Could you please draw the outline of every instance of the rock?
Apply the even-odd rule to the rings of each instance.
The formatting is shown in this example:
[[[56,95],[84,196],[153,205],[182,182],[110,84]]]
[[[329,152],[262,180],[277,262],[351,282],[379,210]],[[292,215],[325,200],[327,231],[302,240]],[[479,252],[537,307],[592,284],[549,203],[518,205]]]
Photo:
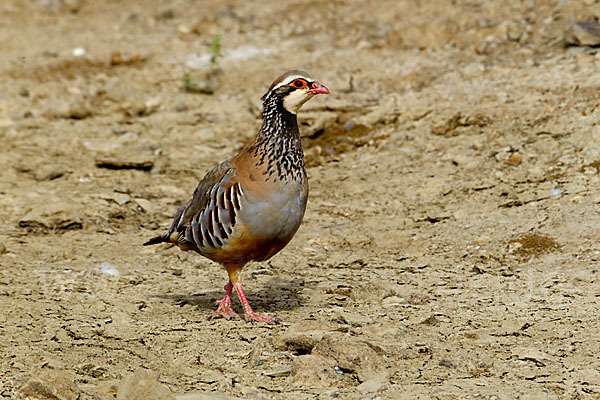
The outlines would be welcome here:
[[[128,203],[131,199],[131,198],[128,194],[115,192],[116,193],[110,193],[102,195],[102,197],[106,200],[114,201],[116,204],[121,205]]]
[[[143,63],[147,60],[147,56],[137,53],[129,54],[125,54],[118,50],[114,50],[110,56],[110,66],[127,65],[134,65]]]
[[[383,376],[381,377],[372,379],[364,382],[360,384],[357,388],[362,394],[375,393],[379,391],[384,387],[385,383],[384,382],[388,379]]]
[[[461,126],[460,119],[462,116],[459,114],[454,115],[454,116],[443,123],[432,128],[432,133],[436,135],[443,136],[456,136],[455,129]]]
[[[46,113],[48,117],[53,118],[78,119],[84,119],[93,115],[92,110],[88,104],[81,100],[73,100],[69,101],[57,101],[55,105],[50,109],[48,109]]]
[[[54,369],[44,369],[34,374],[19,388],[19,393],[25,398],[40,400],[76,400],[80,398],[80,391],[78,387],[74,382],[71,376],[65,371]]]
[[[395,308],[401,304],[406,303],[406,300],[397,296],[390,296],[385,298],[382,302],[382,307],[387,308]]]
[[[114,124],[111,129],[113,134],[121,135],[125,134],[129,132],[129,128],[127,126],[123,125]]]
[[[503,24],[504,34],[505,38],[510,41],[519,41],[519,40],[523,34],[523,31],[519,24],[513,21],[508,21]]]
[[[117,400],[137,400],[141,399],[148,400],[174,400],[175,398],[167,387],[157,381],[157,374],[145,369],[138,369],[136,372],[123,379],[119,386],[117,397]]]
[[[48,12],[62,12],[67,11],[71,13],[78,13],[84,4],[84,0],[43,0],[42,3]]]
[[[280,377],[284,377],[289,375],[292,373],[293,369],[291,365],[286,365],[267,371],[263,372],[263,375],[273,378]]]
[[[7,249],[5,245],[1,243],[0,244],[0,255],[5,254],[7,253]]]
[[[159,210],[158,206],[157,206],[148,200],[140,198],[134,198],[135,201],[142,210],[143,212],[150,213],[158,212]]]
[[[175,111],[178,112],[184,112],[188,110],[188,107],[186,103],[182,102],[178,103],[177,104],[175,107]]]
[[[192,393],[178,394],[174,395],[175,400],[243,400],[237,397],[234,397],[223,394],[210,392],[194,392]]]
[[[254,387],[242,387],[241,389],[243,397],[244,400],[274,400],[277,399],[266,394],[262,391]]]
[[[600,24],[595,22],[587,21],[578,21],[570,24],[565,32],[564,40],[566,44],[578,46],[596,46],[600,45]]]
[[[130,341],[135,340],[141,336],[138,332],[138,325],[134,319],[127,313],[122,311],[115,311],[110,314],[110,323],[105,323],[102,335],[105,337],[116,338],[121,340]]]
[[[300,355],[309,354],[318,342],[329,332],[321,330],[307,330],[309,331],[299,332],[291,331],[275,339],[274,342],[275,347],[279,349],[284,349]]]
[[[104,156],[102,157],[98,157],[95,161],[95,166],[99,168],[116,169],[134,169],[146,171],[150,171],[155,163],[151,160],[143,159],[139,159],[138,157],[134,157],[126,159],[114,157]]]
[[[483,115],[464,116],[459,112],[441,124],[432,127],[432,133],[436,135],[450,137],[457,136],[460,132],[456,129],[460,127],[474,126],[483,127],[489,124],[490,121],[489,118]]]
[[[290,378],[295,385],[300,385],[311,388],[318,388],[331,387],[335,385],[339,378],[335,371],[335,361],[326,358],[320,355],[303,355],[293,359],[293,374]]]
[[[433,326],[437,326],[440,324],[440,320],[434,315],[432,314],[427,318],[422,321],[421,324]]]
[[[10,118],[14,120],[20,120],[33,117],[33,114],[29,111],[25,111],[27,112],[11,112],[9,115]]]
[[[127,203],[131,201],[131,197],[127,194],[123,193],[115,192],[113,193],[106,193],[94,194],[90,195],[90,197],[105,200],[109,202],[113,202],[119,205],[122,205]]]
[[[113,190],[117,193],[127,194],[131,194],[131,190],[126,186],[122,185],[116,185]]]
[[[365,381],[380,377],[384,367],[382,357],[373,350],[369,345],[354,338],[341,335],[331,335],[323,338],[313,349],[313,354],[319,355],[333,361],[341,370],[355,373],[360,381]]]
[[[120,273],[119,269],[112,264],[108,262],[102,262],[100,266],[100,272],[107,275],[116,276],[120,275]]]
[[[38,181],[43,181],[52,180],[61,177],[66,173],[66,169],[60,165],[54,164],[49,165],[44,165],[39,167],[35,169],[34,174],[34,178]]]
[[[162,101],[160,97],[151,97],[144,104],[146,111],[145,115],[148,115],[153,113],[157,111],[157,110],[160,106]]]
[[[522,160],[522,156],[518,154],[513,154],[505,160],[509,164],[514,165],[518,165],[520,164]]]
[[[554,357],[550,355],[535,348],[519,347],[515,347],[511,352],[513,357],[523,361],[528,361],[532,363],[538,367],[543,367],[547,365],[556,361]]]
[[[336,310],[335,314],[336,313],[340,322],[359,327],[370,324],[373,322],[372,318],[361,314],[348,312],[343,310],[340,306],[340,310]]]
[[[481,76],[482,74],[485,70],[485,65],[481,63],[469,63],[463,70],[463,72],[464,76],[472,78],[475,77]]]
[[[44,232],[60,230],[82,229],[82,222],[74,206],[70,203],[60,201],[58,202],[43,204],[35,206],[24,216],[19,221],[19,227],[29,229],[35,231],[42,231]]]

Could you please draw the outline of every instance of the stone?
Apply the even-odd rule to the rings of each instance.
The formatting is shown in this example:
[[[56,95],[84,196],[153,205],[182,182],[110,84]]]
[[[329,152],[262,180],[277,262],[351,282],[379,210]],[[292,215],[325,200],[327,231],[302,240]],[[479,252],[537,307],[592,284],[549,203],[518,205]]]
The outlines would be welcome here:
[[[383,369],[383,360],[381,356],[367,344],[355,338],[338,335],[329,335],[317,343],[312,353],[334,361],[341,370],[355,373],[360,381],[365,381],[380,377]]]
[[[390,296],[383,299],[382,303],[382,307],[385,308],[395,308],[402,304],[406,303],[406,300],[400,297],[396,296]]]
[[[600,24],[596,22],[586,21],[578,21],[570,24],[565,32],[564,39],[566,44],[580,46],[596,46],[600,45]]]
[[[309,354],[317,343],[323,339],[323,338],[328,332],[321,330],[309,330],[304,332],[291,331],[274,339],[274,344],[276,348],[287,350],[300,355]]]
[[[519,24],[513,21],[508,21],[503,24],[504,34],[506,39],[510,41],[519,41],[523,34],[523,30]]]
[[[288,365],[286,365],[274,369],[263,372],[263,375],[273,378],[289,376],[292,372],[293,370],[292,366]]]
[[[175,111],[178,112],[184,112],[188,110],[188,107],[186,103],[180,102],[175,107]]]
[[[159,211],[159,207],[155,205],[155,204],[148,200],[140,198],[135,198],[134,200],[141,209],[146,213],[152,213],[157,212]]]
[[[40,400],[76,400],[80,398],[80,390],[71,377],[66,371],[54,369],[43,369],[33,374],[19,389],[19,393],[25,398]]]
[[[19,227],[29,229],[35,231],[42,231],[44,232],[60,230],[82,229],[82,222],[74,206],[68,202],[58,201],[35,206],[24,216],[19,221]]]
[[[151,371],[143,369],[138,369],[137,371],[123,379],[120,383],[117,396],[117,400],[137,400],[141,399],[148,400],[174,400],[175,398],[167,387],[157,381],[157,375]]]
[[[362,393],[362,394],[375,393],[379,391],[384,387],[385,383],[384,384],[385,378],[383,377],[379,378],[377,378],[371,379],[362,383],[357,387],[358,391]]]
[[[349,312],[345,311],[343,310],[336,310],[336,313],[340,322],[359,327],[371,324],[374,321],[368,316],[357,313]]]
[[[104,156],[96,158],[95,163],[96,167],[101,168],[112,169],[116,170],[121,169],[133,169],[145,171],[150,171],[154,165],[154,161],[136,156],[131,155],[129,158],[123,158],[123,155],[117,156]]]
[[[38,181],[43,181],[52,180],[61,177],[66,174],[66,169],[60,165],[54,164],[44,165],[39,167],[35,169],[34,174],[34,178]]]
[[[333,387],[339,378],[335,371],[335,361],[326,358],[320,355],[302,355],[293,359],[293,373],[290,379],[296,385],[300,385],[311,388],[316,388]]]
[[[219,393],[209,392],[190,392],[192,393],[176,394],[173,396],[175,400],[243,400],[237,397],[234,397]]]

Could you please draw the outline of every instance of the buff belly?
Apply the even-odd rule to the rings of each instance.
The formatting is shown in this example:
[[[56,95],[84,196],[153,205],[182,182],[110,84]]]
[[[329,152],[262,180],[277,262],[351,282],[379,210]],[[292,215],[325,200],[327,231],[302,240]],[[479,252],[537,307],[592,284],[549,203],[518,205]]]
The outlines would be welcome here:
[[[260,261],[268,259],[281,250],[291,240],[301,224],[306,208],[308,191],[305,185],[292,182],[269,194],[268,199],[263,196],[256,196],[245,190],[238,216],[240,222],[236,225],[234,233],[225,241],[220,249],[201,249],[201,254],[217,262],[224,264],[241,264],[251,261]]]

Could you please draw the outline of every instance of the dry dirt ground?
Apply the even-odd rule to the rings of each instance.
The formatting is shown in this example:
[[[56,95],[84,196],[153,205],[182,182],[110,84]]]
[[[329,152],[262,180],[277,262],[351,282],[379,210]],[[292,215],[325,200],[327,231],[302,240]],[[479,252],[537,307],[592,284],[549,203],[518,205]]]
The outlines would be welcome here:
[[[3,0],[0,7],[0,396],[7,398],[114,399],[119,398],[256,399],[600,399],[600,324],[599,313],[600,163],[600,57],[593,48],[563,46],[562,36],[571,21],[598,19],[600,6],[596,1],[472,1],[364,0],[313,1],[174,0],[170,1]],[[227,279],[223,269],[209,260],[167,246],[146,248],[140,244],[167,227],[177,206],[184,203],[206,171],[250,141],[260,124],[259,99],[275,77],[292,67],[307,70],[333,91],[309,102],[300,114],[312,194],[304,222],[291,244],[269,262],[247,266],[243,281],[255,310],[280,317],[285,323],[275,326],[223,320],[207,321]],[[211,68],[211,42],[219,35],[222,55]],[[136,380],[151,385],[149,395],[135,389]],[[183,90],[184,74],[190,77],[190,93]],[[196,93],[208,83],[214,94]]]

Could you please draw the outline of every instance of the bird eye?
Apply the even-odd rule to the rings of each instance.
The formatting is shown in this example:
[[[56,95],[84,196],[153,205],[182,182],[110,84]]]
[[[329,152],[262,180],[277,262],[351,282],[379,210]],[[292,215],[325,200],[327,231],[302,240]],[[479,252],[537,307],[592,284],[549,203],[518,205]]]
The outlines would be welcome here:
[[[306,82],[300,79],[298,79],[292,82],[293,86],[297,88],[302,88],[306,86]]]

